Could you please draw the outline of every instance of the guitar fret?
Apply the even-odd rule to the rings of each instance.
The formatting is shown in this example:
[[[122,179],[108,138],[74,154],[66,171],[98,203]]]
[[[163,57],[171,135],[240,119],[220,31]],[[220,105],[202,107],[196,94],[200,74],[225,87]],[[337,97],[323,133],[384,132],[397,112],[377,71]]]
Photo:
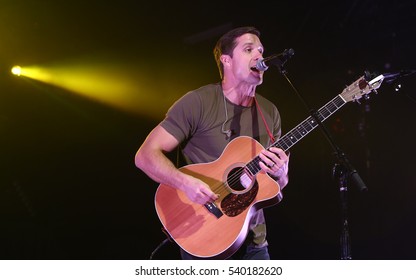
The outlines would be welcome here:
[[[336,104],[334,102],[330,102],[332,103],[328,104],[328,107],[331,112],[335,112],[338,108]]]
[[[315,119],[311,118],[310,118],[308,122],[308,123],[311,127],[311,131],[313,129],[317,126],[318,126],[318,124]]]
[[[292,135],[297,139],[302,137],[302,134],[300,130],[298,128],[300,127],[296,127],[292,132]]]
[[[345,103],[345,101],[340,97],[342,96],[337,96],[334,101],[334,103],[335,101],[338,108],[342,107]]]
[[[302,122],[300,126],[302,127],[304,131],[306,131],[307,134],[309,131],[307,124],[306,126],[307,122],[303,121],[305,122]]]
[[[281,143],[286,145],[276,145],[276,147],[281,148],[283,150],[287,150],[291,145],[284,143]]]
[[[325,107],[321,108],[323,109],[320,109],[319,113],[325,117],[323,118],[327,118],[330,114],[331,116],[331,112]]]
[[[281,139],[283,140],[279,142],[282,142],[282,146],[281,144],[280,147],[279,146],[275,146],[283,149],[284,150],[288,149],[292,144],[293,146],[293,142],[288,138],[284,138],[286,139]],[[290,141],[290,143],[286,143],[288,142]]]
[[[285,138],[287,138],[287,141],[290,141],[290,144],[296,143],[297,138],[292,134],[294,133],[289,132]]]
[[[260,170],[260,168],[258,164],[258,157],[256,157],[256,158],[247,164],[246,166],[248,170],[251,174],[253,176],[259,172]]]
[[[318,111],[317,114],[318,120],[321,122],[325,120],[326,119],[325,116],[322,115],[320,111]]]
[[[297,129],[300,133],[301,135],[302,136],[298,138],[301,138],[307,134],[307,131],[304,130],[302,126],[298,126]]]
[[[295,143],[297,138],[292,132],[290,132],[286,135],[288,136],[283,137],[282,140],[282,141],[286,143],[287,142],[289,142],[289,145]]]

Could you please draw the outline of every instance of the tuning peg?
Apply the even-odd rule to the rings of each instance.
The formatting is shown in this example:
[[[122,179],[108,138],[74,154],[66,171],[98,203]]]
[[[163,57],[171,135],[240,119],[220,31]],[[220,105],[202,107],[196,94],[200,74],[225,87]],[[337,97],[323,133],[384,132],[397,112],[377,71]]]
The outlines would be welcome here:
[[[371,95],[368,94],[364,95],[364,99],[367,100],[371,99],[370,98],[370,96]]]

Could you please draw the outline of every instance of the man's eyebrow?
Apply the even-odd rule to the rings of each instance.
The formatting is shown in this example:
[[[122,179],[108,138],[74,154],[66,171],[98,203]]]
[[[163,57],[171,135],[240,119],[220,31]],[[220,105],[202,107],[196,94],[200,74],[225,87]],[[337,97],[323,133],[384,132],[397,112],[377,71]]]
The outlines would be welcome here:
[[[255,44],[252,42],[245,42],[247,43],[243,43],[242,46],[243,47],[249,46],[253,46]]]

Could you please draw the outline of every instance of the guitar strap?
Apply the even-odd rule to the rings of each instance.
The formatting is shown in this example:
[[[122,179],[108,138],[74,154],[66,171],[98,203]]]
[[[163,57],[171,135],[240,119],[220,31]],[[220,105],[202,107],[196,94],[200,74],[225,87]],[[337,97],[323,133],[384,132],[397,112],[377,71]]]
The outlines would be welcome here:
[[[275,139],[270,130],[265,119],[261,109],[255,96],[254,98],[256,105],[258,111],[259,111],[262,118],[264,124],[266,128],[268,134],[272,144],[273,143],[275,142]]]

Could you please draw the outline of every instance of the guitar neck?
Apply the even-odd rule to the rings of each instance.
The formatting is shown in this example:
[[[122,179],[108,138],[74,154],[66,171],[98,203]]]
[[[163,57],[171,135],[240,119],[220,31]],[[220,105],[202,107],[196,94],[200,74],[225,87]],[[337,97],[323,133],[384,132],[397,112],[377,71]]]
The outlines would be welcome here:
[[[325,121],[325,120],[347,103],[340,94],[338,95],[323,106],[316,112],[315,116],[311,116],[306,119],[272,144],[268,149],[271,147],[276,147],[280,148],[285,151],[287,151],[298,142],[319,125],[318,121],[321,122]],[[257,156],[245,166],[250,172],[253,175],[257,174],[261,169],[259,165],[260,159],[259,156]]]

